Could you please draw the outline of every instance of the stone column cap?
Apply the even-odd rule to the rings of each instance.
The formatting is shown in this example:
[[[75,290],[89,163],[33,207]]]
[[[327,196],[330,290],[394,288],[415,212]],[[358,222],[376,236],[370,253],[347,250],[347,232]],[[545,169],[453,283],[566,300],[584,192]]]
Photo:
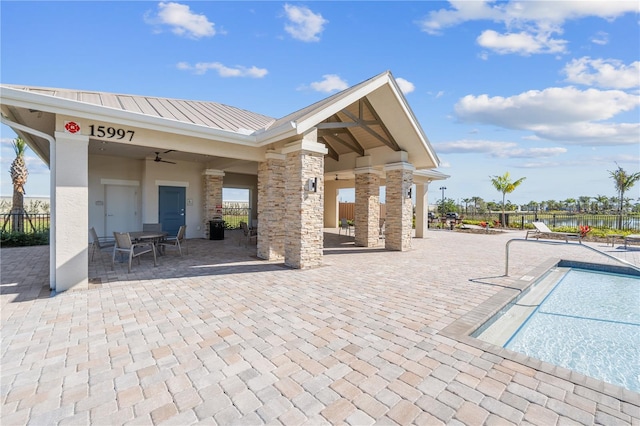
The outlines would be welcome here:
[[[415,165],[414,167],[411,163],[405,162],[396,162],[394,163],[388,163],[384,165],[384,169],[385,171],[398,170],[411,170],[411,171],[415,170]]]
[[[365,174],[369,173],[371,174],[375,174],[379,176],[382,176],[382,172],[370,166],[365,166],[367,167],[358,167],[354,169],[354,174]]]
[[[273,151],[268,151],[267,153],[266,151],[265,158],[267,160],[284,160],[286,159],[286,155],[285,154]]]
[[[324,144],[303,139],[299,141],[293,142],[286,145],[282,148],[281,152],[284,154],[300,151],[305,151],[322,154],[324,155],[328,153],[328,150]]]
[[[221,170],[215,169],[207,169],[203,171],[203,175],[214,176],[225,176],[225,172]]]

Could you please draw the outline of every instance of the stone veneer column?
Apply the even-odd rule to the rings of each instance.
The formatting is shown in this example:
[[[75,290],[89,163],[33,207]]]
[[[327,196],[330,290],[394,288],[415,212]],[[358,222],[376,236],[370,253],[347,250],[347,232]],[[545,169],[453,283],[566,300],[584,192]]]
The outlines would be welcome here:
[[[377,171],[369,167],[354,169],[355,175],[355,246],[374,247],[378,245],[380,229],[379,224],[380,212],[379,193],[380,179]]]
[[[385,234],[385,248],[391,250],[405,251],[411,249],[411,241],[413,209],[412,200],[408,193],[413,183],[413,172],[414,168],[410,163],[400,162],[385,165],[386,179],[386,211]]]
[[[222,207],[223,198],[222,194],[223,190],[223,184],[224,172],[220,170],[208,169],[203,172],[203,197],[204,201],[203,206],[203,222],[205,238],[209,238],[209,221],[213,219],[216,215],[221,215],[223,211],[217,211]]]
[[[286,224],[285,255],[285,264],[294,268],[304,269],[321,265],[322,261],[323,242],[324,190],[324,156],[327,152],[326,146],[316,142],[317,131],[304,136],[302,141],[286,145],[282,152],[286,154],[285,185],[285,197],[286,207],[285,220]],[[312,179],[316,184],[315,190],[308,188],[308,183]]]
[[[285,210],[286,206],[285,195],[285,154],[269,152],[266,155],[266,161],[258,163],[258,197],[257,208],[259,226],[257,244],[257,256],[262,259],[271,260],[285,259]]]

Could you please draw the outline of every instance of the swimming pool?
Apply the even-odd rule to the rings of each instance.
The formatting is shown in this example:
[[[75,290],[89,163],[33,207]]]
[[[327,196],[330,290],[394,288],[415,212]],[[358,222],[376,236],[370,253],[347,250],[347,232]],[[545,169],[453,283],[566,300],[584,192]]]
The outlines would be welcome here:
[[[640,277],[607,272],[561,267],[552,270],[506,310],[473,335],[478,338],[507,348],[640,393],[640,289]]]

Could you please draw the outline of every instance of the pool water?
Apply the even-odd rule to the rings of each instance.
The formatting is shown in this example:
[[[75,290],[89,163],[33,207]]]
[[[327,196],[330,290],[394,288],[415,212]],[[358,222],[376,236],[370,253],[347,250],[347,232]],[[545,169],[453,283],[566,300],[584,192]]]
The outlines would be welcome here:
[[[503,346],[510,349],[640,393],[640,277],[571,268],[560,279],[555,286],[535,303],[530,305],[528,315],[512,335],[506,341]],[[521,300],[515,304],[522,305]]]

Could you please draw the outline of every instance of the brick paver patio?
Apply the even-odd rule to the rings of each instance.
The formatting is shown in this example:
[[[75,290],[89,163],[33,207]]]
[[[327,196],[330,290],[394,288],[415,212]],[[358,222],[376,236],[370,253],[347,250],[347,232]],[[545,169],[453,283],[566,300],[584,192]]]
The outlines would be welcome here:
[[[181,258],[174,252],[160,257],[158,268],[146,257],[127,274],[127,264],[110,265],[110,253],[103,253],[90,265],[91,289],[48,295],[48,247],[2,248],[1,253],[2,352],[0,392],[2,425],[155,424],[347,424],[351,425],[390,424],[640,424],[640,394],[507,351],[474,344],[469,337],[455,337],[455,323],[518,279],[552,257],[611,263],[607,258],[573,244],[557,245],[513,243],[510,255],[510,277],[504,277],[505,243],[511,238],[524,238],[524,231],[492,235],[433,230],[427,239],[412,239],[412,251],[399,252],[353,247],[353,237],[336,235],[338,230],[326,232],[324,266],[309,270],[294,270],[255,258],[255,246],[245,247],[231,231],[224,241],[189,240],[189,254]],[[640,248],[627,250],[595,242],[591,246],[640,265]]]

